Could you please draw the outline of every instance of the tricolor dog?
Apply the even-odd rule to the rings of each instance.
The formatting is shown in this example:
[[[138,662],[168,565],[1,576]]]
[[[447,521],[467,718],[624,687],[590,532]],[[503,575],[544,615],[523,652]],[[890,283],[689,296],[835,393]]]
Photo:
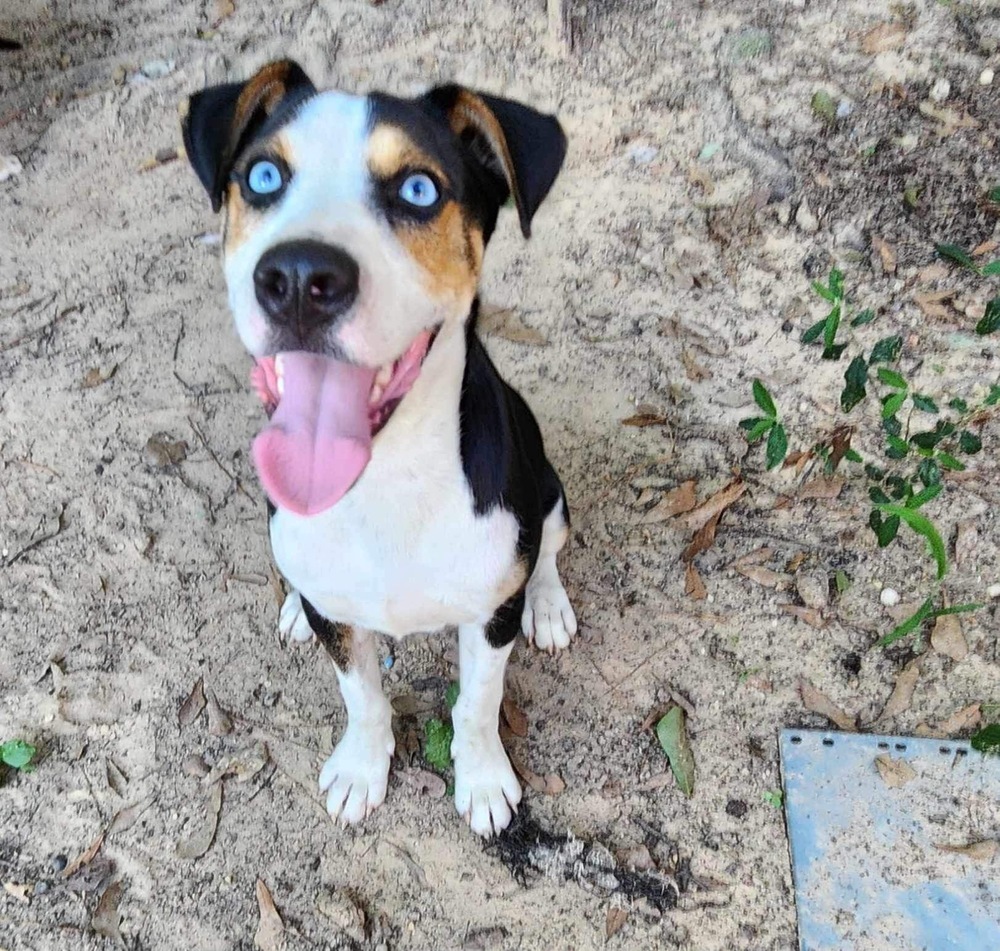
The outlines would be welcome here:
[[[270,63],[248,81],[209,88],[191,97],[182,124],[187,155],[216,210],[225,209],[223,256],[229,299],[240,338],[257,363],[252,378],[270,419],[253,443],[253,457],[271,508],[270,537],[276,564],[293,589],[280,613],[280,631],[298,641],[317,636],[334,661],[347,712],[347,728],[319,776],[331,817],[356,824],[384,800],[394,744],[390,706],[382,691],[374,635],[395,637],[458,628],[461,695],[453,711],[456,806],[475,832],[488,836],[508,826],[522,793],[497,733],[505,667],[519,629],[539,648],[554,651],[568,646],[577,624],[555,564],[568,535],[568,513],[561,482],[546,458],[537,422],[521,397],[502,380],[476,335],[477,291],[485,248],[504,202],[511,196],[524,235],[562,165],[566,141],[557,120],[520,104],[449,85],[414,99],[318,91],[296,63]]]

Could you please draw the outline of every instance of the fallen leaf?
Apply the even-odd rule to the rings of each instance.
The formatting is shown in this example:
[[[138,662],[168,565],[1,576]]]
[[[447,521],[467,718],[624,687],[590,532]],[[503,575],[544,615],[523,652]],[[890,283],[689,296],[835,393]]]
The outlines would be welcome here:
[[[257,741],[253,746],[244,748],[220,759],[202,780],[203,785],[208,786],[214,785],[226,777],[233,776],[241,783],[246,782],[258,774],[268,762],[269,756],[266,744]]]
[[[772,559],[774,553],[772,548],[765,546],[754,550],[742,556],[731,563],[728,567],[738,570],[746,566],[763,564]]]
[[[695,601],[704,600],[707,596],[707,590],[697,569],[690,561],[685,568],[685,593]]]
[[[186,757],[182,763],[182,770],[186,775],[199,779],[208,774],[209,768],[200,754],[194,753]]]
[[[214,840],[218,824],[222,801],[222,783],[218,782],[210,790],[207,803],[208,807],[204,822],[190,836],[178,843],[177,852],[182,858],[191,859],[199,858],[207,852]]]
[[[819,714],[832,722],[840,729],[846,732],[857,732],[857,719],[848,715],[827,696],[807,680],[803,679],[799,683],[799,691],[803,704],[809,711]]]
[[[80,894],[87,894],[99,891],[109,880],[115,872],[115,866],[112,860],[104,856],[97,856],[91,861],[77,869],[72,875],[64,880],[61,885],[69,891]]]
[[[746,565],[737,568],[738,573],[760,585],[771,588],[787,585],[792,582],[792,576],[783,573],[777,572],[760,565]]]
[[[693,796],[695,781],[695,763],[687,735],[684,710],[679,706],[673,706],[656,726],[656,734],[662,748],[667,757],[678,786],[687,797]]]
[[[890,21],[881,23],[865,33],[861,40],[860,47],[863,52],[870,55],[876,55],[880,53],[896,49],[902,46],[907,36],[907,26],[901,21]]]
[[[63,880],[68,879],[79,870],[92,862],[100,850],[103,844],[105,833],[102,831],[85,851],[67,866],[63,873]]]
[[[206,699],[203,684],[203,678],[199,678],[186,699],[183,702],[178,712],[178,723],[183,728],[191,724],[206,707]]]
[[[138,819],[153,803],[155,797],[151,796],[121,810],[115,814],[107,830],[108,836],[125,831],[133,826]]]
[[[896,759],[888,754],[883,754],[875,757],[875,765],[884,783],[890,788],[899,788],[916,777],[916,772],[905,759],[901,758]]]
[[[482,333],[493,336],[498,336],[512,342],[536,346],[546,346],[549,340],[537,330],[526,325],[517,313],[512,308],[501,308],[482,304],[479,315],[478,328]]]
[[[746,484],[739,479],[735,479],[687,514],[683,521],[688,530],[698,530],[715,517],[720,515],[746,491]]]
[[[124,798],[127,792],[127,788],[128,782],[127,778],[118,766],[109,757],[105,761],[105,766],[106,780],[110,788],[119,796]]]
[[[842,477],[818,477],[807,482],[799,489],[798,496],[799,500],[816,499],[835,499],[840,495],[846,480]]]
[[[413,694],[402,694],[392,699],[391,704],[395,713],[400,716],[414,716],[432,710],[436,705],[435,701],[423,699]]]
[[[680,514],[691,511],[696,504],[695,480],[687,480],[671,490],[651,509],[643,515],[641,522],[647,524],[661,522]]]
[[[519,777],[536,792],[548,795],[558,795],[566,789],[565,782],[556,774],[551,774],[544,776],[536,773],[529,768],[508,750],[508,754],[512,767]]]
[[[885,272],[891,274],[895,273],[897,266],[897,257],[894,248],[887,242],[881,238],[873,236],[871,240],[872,245],[879,254],[883,268]]]
[[[510,730],[514,735],[522,738],[528,736],[528,721],[526,716],[522,710],[518,707],[510,697],[505,695],[501,703],[501,712]]]
[[[949,736],[970,730],[977,726],[982,721],[981,704],[977,702],[960,709],[935,725],[933,729],[944,736]]]
[[[124,945],[124,940],[120,930],[120,921],[121,917],[119,906],[124,889],[124,884],[120,880],[110,884],[101,896],[90,920],[90,928],[96,933],[109,938],[120,944]]]
[[[978,547],[978,528],[975,519],[966,519],[958,521],[955,544],[955,560],[956,566],[960,567],[970,560]]]
[[[969,115],[966,111],[944,106],[936,105],[928,100],[918,103],[918,109],[923,115],[936,121],[940,124],[936,131],[940,136],[948,137],[963,129],[976,129],[980,127],[980,123]]]
[[[683,349],[681,356],[686,375],[689,380],[696,382],[706,379],[711,379],[712,375],[711,371],[697,363],[692,354],[687,349]]]
[[[160,432],[153,435],[148,439],[145,448],[145,461],[150,465],[156,468],[167,468],[178,464],[186,459],[188,446],[184,440],[172,440],[168,434]]]
[[[920,666],[922,658],[918,657],[908,663],[897,677],[894,688],[879,719],[889,719],[909,709],[913,694],[920,675]]]
[[[285,947],[284,925],[268,888],[262,880],[258,879],[255,887],[260,919],[254,938],[254,947],[261,951],[279,951]]]
[[[11,881],[7,881],[2,884],[5,891],[17,900],[25,904],[30,904],[29,893],[33,886],[29,883],[22,884]]]
[[[644,843],[637,846],[620,850],[616,856],[620,865],[629,869],[646,872],[655,870],[656,866],[648,848]]]
[[[216,0],[215,6],[216,8],[216,19],[213,24],[213,28],[217,28],[223,20],[235,13],[236,7],[234,0]]]
[[[806,623],[815,628],[820,629],[826,627],[826,622],[821,613],[815,608],[786,603],[779,606],[782,611]]]
[[[94,388],[103,384],[110,380],[115,374],[118,368],[118,364],[114,364],[105,374],[99,367],[91,368],[85,375],[81,384],[83,388]]]
[[[968,646],[964,636],[960,619],[957,615],[942,615],[937,618],[931,633],[931,645],[935,651],[948,657],[957,662],[962,660],[968,655]]]
[[[620,931],[627,921],[628,917],[628,911],[622,907],[612,906],[607,909],[605,934],[607,941]]]
[[[983,255],[990,254],[1000,246],[1000,241],[993,239],[988,239],[975,247],[970,254],[974,257],[978,257]]]
[[[983,840],[963,845],[935,844],[935,848],[946,852],[960,854],[979,862],[989,862],[995,857],[998,851],[998,844],[996,840]]]
[[[444,779],[430,771],[417,768],[405,768],[397,771],[397,775],[420,795],[425,795],[436,799],[444,797],[447,788]]]
[[[232,732],[233,726],[231,717],[219,704],[213,692],[207,692],[208,732],[214,736],[225,736]]]
[[[716,512],[710,519],[696,531],[688,545],[681,553],[681,561],[688,564],[698,555],[709,549],[714,541],[719,520],[721,519],[721,512]]]
[[[634,415],[626,418],[621,421],[622,425],[642,428],[652,426],[665,425],[668,421],[667,417],[661,414],[653,413],[638,413]]]
[[[932,319],[949,320],[953,318],[954,314],[951,308],[944,306],[944,302],[952,299],[958,291],[952,289],[923,292],[914,294],[912,298],[924,315]]]
[[[330,921],[337,930],[345,934],[358,946],[366,945],[366,916],[364,910],[358,906],[347,891],[339,889],[324,889],[316,898],[316,910]]]

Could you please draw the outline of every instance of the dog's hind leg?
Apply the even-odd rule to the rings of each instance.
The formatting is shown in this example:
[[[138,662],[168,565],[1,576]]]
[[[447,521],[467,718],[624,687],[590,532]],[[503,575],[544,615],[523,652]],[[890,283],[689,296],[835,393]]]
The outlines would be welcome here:
[[[556,557],[568,538],[569,522],[565,496],[554,472],[550,468],[546,482],[554,480],[558,493],[544,520],[538,558],[525,590],[525,602],[522,620],[522,630],[528,641],[540,649],[554,653],[569,646],[570,641],[577,631],[576,617],[558,572]]]
[[[302,601],[298,591],[291,589],[287,595],[280,611],[278,625],[280,635],[290,641],[304,643],[312,640],[314,633],[303,610]]]
[[[332,622],[319,615],[309,602],[302,598],[303,612],[321,644],[333,660],[348,719],[346,730],[320,772],[319,785],[321,792],[326,793],[326,808],[331,817],[344,825],[361,821],[385,800],[394,741],[391,722],[391,707],[382,690],[380,669],[373,632],[361,628]]]

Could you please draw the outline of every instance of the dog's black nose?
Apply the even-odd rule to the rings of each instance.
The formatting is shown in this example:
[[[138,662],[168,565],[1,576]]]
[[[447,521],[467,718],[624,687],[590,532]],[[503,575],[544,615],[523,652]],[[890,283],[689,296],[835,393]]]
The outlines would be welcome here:
[[[330,323],[347,311],[357,296],[359,287],[359,268],[354,259],[341,248],[311,240],[300,240],[280,244],[270,249],[260,258],[253,275],[257,300],[268,316],[277,323],[289,325],[303,332]]]

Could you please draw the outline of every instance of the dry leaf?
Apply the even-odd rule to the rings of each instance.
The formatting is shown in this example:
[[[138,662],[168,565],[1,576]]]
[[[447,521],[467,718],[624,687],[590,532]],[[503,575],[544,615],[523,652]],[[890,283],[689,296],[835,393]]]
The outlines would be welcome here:
[[[913,299],[924,315],[932,319],[949,320],[953,318],[953,311],[942,303],[953,298],[958,291],[952,289],[930,291],[913,294]]]
[[[627,921],[628,917],[628,911],[620,907],[610,907],[607,909],[606,922],[606,940],[608,940],[620,931]]]
[[[436,774],[427,770],[416,768],[405,768],[397,771],[397,775],[420,795],[425,795],[436,799],[444,797],[447,788],[444,780]]]
[[[935,844],[935,848],[947,852],[960,854],[979,862],[989,862],[995,857],[998,851],[998,844],[996,840],[983,840],[963,845]]]
[[[103,844],[105,833],[102,831],[85,851],[66,867],[63,873],[63,880],[68,879],[82,868],[86,866],[92,862],[100,850]]]
[[[119,796],[124,798],[127,791],[128,779],[117,765],[109,757],[105,761],[106,780],[110,788]]]
[[[879,254],[883,268],[885,272],[891,274],[895,273],[897,266],[897,257],[894,248],[887,242],[881,238],[873,236],[871,240],[873,246]]]
[[[975,519],[967,519],[958,521],[955,544],[955,564],[960,567],[970,560],[978,545],[978,528]]]
[[[803,679],[799,683],[799,691],[803,704],[807,709],[824,717],[832,722],[840,729],[847,732],[857,732],[856,718],[849,716],[828,697],[807,680]]]
[[[931,645],[936,652],[946,655],[956,662],[963,660],[968,655],[968,646],[962,630],[960,618],[956,615],[940,615],[936,620],[931,635]]]
[[[792,581],[791,576],[783,573],[777,572],[759,565],[744,565],[735,569],[745,577],[765,587],[776,588],[781,585],[789,585]]]
[[[970,730],[976,727],[981,722],[981,704],[977,702],[969,705],[957,711],[937,724],[933,729],[945,736],[949,736]]]
[[[668,421],[667,417],[661,414],[653,413],[638,413],[634,415],[626,418],[621,421],[622,425],[642,428],[643,427],[665,425]]]
[[[166,468],[177,465],[185,460],[187,456],[188,446],[184,440],[172,440],[169,435],[163,432],[152,435],[147,441],[144,452],[145,461],[150,465],[156,468]]]
[[[115,814],[107,830],[108,836],[125,831],[133,826],[138,819],[153,803],[155,797],[149,796]]]
[[[689,562],[685,568],[685,594],[697,601],[704,600],[707,596],[707,591],[699,572],[693,564]]]
[[[819,629],[826,627],[826,622],[821,613],[817,609],[810,607],[791,604],[781,604],[779,607],[783,612],[799,619],[813,627]]]
[[[835,499],[840,495],[846,480],[842,477],[818,477],[807,482],[800,489],[798,495],[799,500],[816,499]]]
[[[260,921],[254,937],[254,947],[261,951],[280,951],[285,947],[284,926],[269,890],[262,880],[258,879],[256,883],[256,895],[259,909]]]
[[[514,770],[522,780],[538,793],[549,795],[558,795],[566,789],[565,783],[556,773],[543,776],[534,772],[529,768],[517,757],[508,751],[508,755]]]
[[[698,555],[710,548],[714,541],[718,524],[722,513],[717,511],[702,527],[697,530],[686,548],[681,553],[681,561],[688,564]]]
[[[978,129],[980,124],[966,112],[946,106],[936,105],[928,100],[918,103],[918,109],[923,115],[940,123],[936,131],[940,136],[947,137],[962,129]]]
[[[216,0],[216,19],[212,28],[217,28],[222,21],[235,13],[236,8],[234,0]]]
[[[99,891],[112,876],[116,870],[112,860],[103,856],[98,856],[78,869],[61,883],[63,887],[69,891],[80,894],[86,894]]]
[[[892,21],[880,23],[863,35],[860,45],[862,51],[867,54],[874,55],[899,48],[903,45],[907,35],[907,27],[902,21]]]
[[[916,777],[916,772],[904,758],[895,759],[887,753],[875,757],[875,764],[880,776],[886,785],[891,788],[899,788]]]
[[[91,368],[85,375],[81,384],[84,389],[93,388],[102,385],[111,379],[115,374],[118,368],[118,364],[114,364],[105,374],[98,368]]]
[[[185,727],[191,724],[200,714],[207,704],[203,684],[203,678],[199,678],[188,696],[183,702],[178,712],[178,720],[181,727]]]
[[[898,676],[893,690],[879,719],[889,719],[909,709],[913,694],[920,675],[920,665],[922,658],[918,657],[908,663]]]
[[[695,480],[688,480],[671,490],[651,509],[643,515],[641,522],[645,524],[661,522],[680,514],[687,513],[696,505]]]
[[[30,883],[21,884],[11,881],[7,881],[2,884],[5,891],[17,900],[25,904],[30,904],[29,893],[32,888]]]
[[[213,692],[206,692],[208,717],[208,730],[210,734],[217,737],[227,735],[232,732],[233,726],[231,717],[219,704]]]
[[[764,564],[772,558],[774,553],[772,548],[765,546],[754,550],[742,556],[731,563],[728,567],[738,570],[744,566]]]
[[[119,880],[109,885],[100,898],[90,922],[90,927],[94,932],[124,945],[124,940],[120,931],[120,917],[119,905],[124,889],[124,884]]]
[[[488,305],[481,305],[477,327],[482,333],[493,336],[498,336],[512,342],[536,346],[547,345],[548,341],[546,337],[537,330],[526,325],[520,317],[513,309],[495,307]]]
[[[269,756],[266,745],[260,741],[252,746],[241,749],[219,760],[202,780],[203,785],[208,786],[215,784],[229,776],[235,776],[238,782],[246,782],[258,774],[268,762]]]
[[[706,379],[712,379],[712,373],[706,368],[697,363],[690,351],[684,349],[681,356],[686,375],[689,380],[696,382]]]
[[[518,707],[510,697],[505,695],[501,703],[501,712],[510,730],[514,735],[522,738],[528,736],[528,721],[526,716],[522,710]]]
[[[689,513],[683,521],[686,529],[697,531],[735,502],[746,490],[746,485],[739,478],[731,482]]]
[[[177,852],[182,858],[191,859],[199,858],[207,852],[214,840],[218,824],[222,801],[222,783],[215,784],[209,792],[207,816],[201,826],[193,832],[190,836],[178,843]]]
[[[983,255],[990,254],[1000,247],[1000,241],[993,239],[988,239],[975,247],[970,254],[974,257],[979,257]]]
[[[646,872],[654,871],[656,866],[652,856],[646,845],[642,844],[637,846],[621,850],[617,853],[616,857],[620,865],[629,869]],[[663,774],[668,776],[671,774]]]

